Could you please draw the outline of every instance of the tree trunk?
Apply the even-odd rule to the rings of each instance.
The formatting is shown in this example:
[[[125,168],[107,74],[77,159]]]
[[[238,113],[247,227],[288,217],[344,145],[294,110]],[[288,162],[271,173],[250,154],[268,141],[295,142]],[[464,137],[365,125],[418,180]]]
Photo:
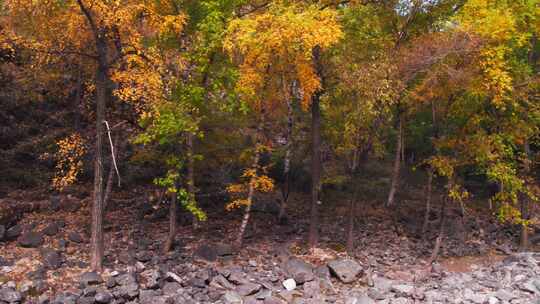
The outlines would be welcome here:
[[[239,232],[235,245],[236,248],[241,248],[243,241],[244,236],[247,226],[249,222],[254,193],[255,191],[254,186],[257,173],[255,173],[255,176],[251,177],[249,184],[247,203],[244,211],[244,215],[241,224]],[[262,138],[264,125],[264,112],[262,112],[262,116],[256,133],[257,138],[256,142],[255,153],[252,166],[252,170],[258,171],[258,166],[260,158],[261,151],[260,146],[262,142]]]
[[[77,80],[77,84],[75,92],[74,107],[74,126],[75,130],[79,131],[81,128],[81,108],[83,91],[82,76],[81,67],[78,67]]]
[[[427,227],[428,229],[429,219],[429,215],[431,211],[432,190],[433,178],[434,173],[432,168],[428,168],[428,180],[426,192],[426,205],[423,224],[422,227],[421,234],[422,240],[426,241]]]
[[[169,252],[173,249],[176,235],[177,231],[177,194],[175,193],[171,193],[171,196],[169,212],[169,232],[167,240],[164,246],[164,251],[165,253]]]
[[[396,142],[396,147],[394,163],[393,167],[391,185],[390,190],[386,204],[387,207],[394,205],[395,196],[399,182],[400,174],[400,165],[402,145],[402,131],[403,133],[402,119],[401,114],[399,118],[398,134]]]
[[[527,251],[530,245],[528,229],[528,224],[521,224],[520,247],[520,251]],[[530,159],[531,153],[529,141],[525,139],[524,148],[526,158],[524,166],[525,176],[529,176],[531,169],[531,163]],[[523,199],[521,201],[521,216],[523,220],[528,221],[530,217],[529,203],[529,199],[527,195],[523,195]]]
[[[311,108],[312,120],[312,147],[311,172],[312,178],[311,201],[310,223],[308,240],[310,248],[315,248],[318,244],[319,232],[318,234],[319,224],[318,206],[320,203],[319,199],[320,191],[321,161],[321,154],[320,150],[321,140],[321,125],[320,102],[320,98],[322,94],[321,89],[312,96]],[[321,49],[317,45],[312,52],[316,70],[318,75],[321,79],[321,83],[324,83],[322,75]]]
[[[440,220],[439,225],[438,236],[436,239],[434,249],[433,249],[429,264],[433,263],[438,257],[440,252],[441,245],[444,238],[445,231],[444,230],[445,226],[446,214],[446,210],[447,200],[450,198],[445,197],[442,199],[442,203],[440,213]]]
[[[99,58],[100,59],[97,65],[96,78],[96,142],[94,166],[94,188],[92,214],[91,241],[91,268],[95,271],[101,272],[103,268],[104,243],[103,230],[103,127],[105,115],[105,108],[107,100],[107,88],[108,72],[106,60],[107,56],[107,51],[105,41],[102,39],[96,41]]]
[[[347,239],[346,246],[348,254],[352,256],[354,253],[354,223],[356,207],[356,195],[354,195],[354,196],[350,201],[349,212],[349,216],[347,232]]]
[[[286,209],[289,195],[290,191],[290,172],[292,152],[292,140],[293,118],[293,113],[292,100],[289,98],[287,101],[288,114],[287,119],[287,125],[286,136],[285,138],[286,142],[285,146],[286,148],[284,162],[283,177],[282,200],[278,217],[278,221],[281,223],[283,221],[286,214]]]
[[[193,142],[194,136],[192,132],[188,132],[186,136],[187,136],[186,140],[187,146],[187,188],[188,194],[190,199],[194,201],[195,199],[196,192],[194,176],[194,149]],[[199,225],[199,221],[195,215],[192,215],[193,221],[193,228],[198,230]]]
[[[320,131],[320,110],[319,97],[314,98],[311,105],[312,111],[312,169],[312,185],[311,194],[312,198],[311,205],[310,221],[309,236],[309,244],[310,248],[315,248],[318,243],[319,216],[318,211],[320,188],[321,162],[320,145],[321,136]]]

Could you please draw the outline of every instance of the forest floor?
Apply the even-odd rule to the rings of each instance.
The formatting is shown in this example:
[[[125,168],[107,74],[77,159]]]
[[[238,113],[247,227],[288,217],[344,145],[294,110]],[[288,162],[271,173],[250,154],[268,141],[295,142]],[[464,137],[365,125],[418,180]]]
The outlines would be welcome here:
[[[173,252],[164,255],[161,248],[167,236],[168,220],[166,205],[151,205],[142,198],[142,190],[115,194],[106,215],[105,228],[105,271],[98,279],[88,280],[89,241],[90,199],[71,196],[54,197],[60,202],[49,210],[26,214],[14,227],[8,227],[7,240],[0,243],[0,303],[21,301],[41,303],[56,299],[56,303],[354,303],[513,303],[531,303],[540,292],[540,270],[535,253],[516,254],[517,228],[499,224],[495,218],[478,215],[471,209],[464,221],[451,210],[448,214],[446,234],[438,263],[427,265],[437,232],[438,205],[430,217],[432,221],[425,242],[418,236],[423,209],[418,198],[403,199],[399,208],[387,209],[374,202],[364,202],[356,209],[355,252],[349,256],[345,251],[345,230],[349,211],[346,200],[330,205],[322,204],[321,213],[320,245],[314,250],[308,250],[305,242],[309,225],[307,195],[296,194],[291,197],[288,223],[279,224],[274,213],[273,199],[264,198],[262,203],[254,205],[254,216],[247,232],[244,247],[237,253],[230,246],[236,237],[241,211],[226,212],[222,207],[209,207],[208,220],[194,230],[186,213],[181,216],[176,245]],[[20,201],[29,197],[22,192],[16,192],[1,200]],[[32,194],[34,200],[50,200],[46,195]],[[294,288],[284,282],[294,278]]]

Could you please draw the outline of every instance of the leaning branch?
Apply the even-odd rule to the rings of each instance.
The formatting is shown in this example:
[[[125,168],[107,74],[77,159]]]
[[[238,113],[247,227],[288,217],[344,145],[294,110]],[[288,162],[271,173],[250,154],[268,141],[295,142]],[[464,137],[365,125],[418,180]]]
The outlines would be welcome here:
[[[121,184],[119,171],[117,166],[113,143],[111,134],[111,130],[107,121],[105,119],[104,122],[107,128],[108,137],[109,139],[112,157],[114,167],[118,177],[118,186],[120,187]]]

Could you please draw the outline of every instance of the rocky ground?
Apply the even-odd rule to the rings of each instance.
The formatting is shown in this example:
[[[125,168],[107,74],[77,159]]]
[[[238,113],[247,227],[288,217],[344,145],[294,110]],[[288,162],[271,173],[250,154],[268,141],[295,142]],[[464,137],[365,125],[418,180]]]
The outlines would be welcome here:
[[[258,206],[243,249],[236,253],[229,244],[238,226],[238,214],[219,211],[209,214],[210,220],[197,230],[185,223],[178,233],[178,243],[172,253],[162,254],[161,247],[166,236],[167,223],[166,208],[152,206],[143,201],[118,196],[107,214],[105,271],[101,274],[90,272],[88,266],[89,200],[72,197],[50,198],[45,200],[58,200],[49,211],[27,214],[14,225],[0,226],[0,303],[277,303],[335,303],[358,304],[381,303],[467,303],[488,304],[504,303],[521,304],[540,303],[540,255],[535,253],[516,253],[507,227],[498,226],[490,220],[469,219],[467,243],[459,245],[450,228],[442,251],[444,257],[434,265],[425,264],[432,242],[421,242],[415,236],[408,217],[414,213],[415,208],[401,213],[398,230],[391,222],[393,217],[378,208],[362,208],[361,220],[357,224],[356,252],[352,256],[343,252],[344,227],[345,219],[338,208],[332,213],[323,211],[322,241],[319,249],[307,252],[303,242],[308,225],[300,207],[286,225],[277,225],[270,208]],[[451,258],[458,254],[466,257]]]

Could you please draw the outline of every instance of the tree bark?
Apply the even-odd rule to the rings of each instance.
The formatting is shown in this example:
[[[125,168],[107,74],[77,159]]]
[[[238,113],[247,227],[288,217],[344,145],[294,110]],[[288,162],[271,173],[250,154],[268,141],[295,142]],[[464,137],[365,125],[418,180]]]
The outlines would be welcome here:
[[[356,196],[355,194],[351,200],[350,199],[349,212],[349,217],[347,231],[347,238],[346,247],[348,254],[352,256],[354,253],[354,223],[356,208]]]
[[[446,210],[447,200],[450,198],[445,197],[442,199],[442,203],[440,213],[440,219],[438,233],[438,237],[436,238],[435,245],[433,249],[429,264],[433,263],[438,257],[440,253],[440,249],[443,241],[445,232]]]
[[[250,218],[253,198],[255,191],[254,186],[257,173],[255,173],[255,176],[251,177],[249,183],[248,193],[247,204],[244,211],[244,215],[242,220],[237,238],[235,243],[235,247],[239,249],[242,245],[245,232]],[[264,126],[264,110],[263,112],[256,133],[257,140],[256,141],[255,154],[252,166],[252,170],[258,171],[258,167],[261,153],[260,146],[262,142],[262,138]]]
[[[395,200],[395,196],[399,182],[400,174],[400,168],[401,164],[400,162],[401,158],[402,142],[402,131],[403,133],[402,118],[400,114],[399,118],[398,127],[398,134],[396,142],[396,147],[394,163],[393,167],[391,185],[387,201],[385,206],[389,207],[393,205]]]
[[[319,89],[312,97],[311,107],[312,121],[312,147],[311,172],[312,178],[311,201],[310,223],[308,241],[310,248],[315,248],[318,244],[319,232],[318,234],[319,224],[318,206],[320,203],[319,199],[320,191],[321,161],[321,154],[320,150],[321,140],[321,129],[320,98],[323,92]],[[322,75],[321,49],[318,46],[313,49],[312,53],[315,66],[317,73],[321,80],[321,83],[324,83]]]
[[[91,268],[95,271],[101,272],[103,268],[104,243],[103,230],[103,127],[105,115],[105,108],[107,100],[107,94],[108,70],[106,61],[107,59],[107,47],[103,37],[96,41],[99,57],[96,74],[96,142],[94,168],[94,197],[92,211],[91,246]]]
[[[194,176],[194,147],[193,142],[194,136],[192,132],[188,132],[186,136],[187,136],[186,140],[187,152],[187,189],[190,199],[194,201],[196,196],[196,192]],[[195,215],[192,215],[193,223],[193,228],[198,230],[199,225],[199,221]]]
[[[428,180],[426,192],[426,205],[423,224],[422,226],[421,235],[423,241],[425,241],[427,237],[427,230],[429,222],[429,215],[431,211],[432,190],[433,178],[434,173],[432,168],[430,167],[428,170]]]
[[[290,191],[290,172],[292,152],[292,140],[293,118],[293,112],[292,101],[289,97],[287,100],[288,115],[287,113],[287,127],[285,139],[286,141],[285,148],[286,148],[284,160],[283,178],[282,197],[282,201],[278,217],[278,221],[281,223],[283,221],[286,214],[286,209],[289,195]]]
[[[522,223],[521,227],[520,242],[520,251],[526,251],[529,249],[530,245],[528,229],[528,225]],[[530,174],[531,168],[530,158],[531,154],[530,145],[527,139],[524,144],[524,149],[526,157],[524,168],[526,178]],[[530,217],[529,202],[529,198],[525,195],[523,195],[523,199],[521,201],[521,216],[523,220],[528,221]]]
[[[165,253],[169,252],[173,249],[176,235],[177,231],[177,194],[175,193],[171,193],[170,205],[169,212],[169,232],[167,240],[164,246],[164,251]]]

